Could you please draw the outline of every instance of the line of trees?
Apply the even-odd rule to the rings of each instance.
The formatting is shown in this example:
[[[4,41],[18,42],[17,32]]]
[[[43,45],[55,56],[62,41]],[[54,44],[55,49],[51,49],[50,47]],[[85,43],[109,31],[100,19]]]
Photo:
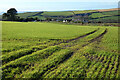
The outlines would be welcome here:
[[[5,21],[18,21],[22,22],[33,21],[38,21],[40,20],[36,17],[37,18],[19,18],[21,17],[17,16],[18,14],[16,9],[14,8],[10,8],[9,11],[8,9],[6,14],[5,12],[2,16],[2,20]]]

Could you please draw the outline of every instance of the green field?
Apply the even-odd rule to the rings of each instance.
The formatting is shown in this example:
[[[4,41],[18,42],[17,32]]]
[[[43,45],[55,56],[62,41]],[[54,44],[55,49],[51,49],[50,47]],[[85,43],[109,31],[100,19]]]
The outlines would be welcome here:
[[[84,10],[82,11],[72,11],[76,14],[86,13],[97,12],[96,10]]]
[[[33,15],[37,14],[39,12],[27,12],[25,13],[19,13],[18,16],[20,16],[22,18],[26,18]]]
[[[42,13],[42,15],[47,16],[69,16],[74,14],[70,11],[61,11],[63,12],[57,11],[59,12],[46,12]]]
[[[101,13],[94,13],[91,15],[89,16],[93,18],[98,18],[107,16],[111,16],[109,15],[104,15]]]
[[[118,27],[108,26],[109,27],[101,26],[86,26],[72,25],[56,23],[38,22],[2,22],[2,65],[3,63],[2,69],[3,73],[2,74],[2,78],[17,78],[37,78],[35,79],[42,78],[94,78],[119,79],[120,77],[120,54],[118,51]]]
[[[114,22],[118,22],[119,16],[110,16],[102,18],[94,19],[92,19],[96,21],[107,22],[112,22],[110,23]]]

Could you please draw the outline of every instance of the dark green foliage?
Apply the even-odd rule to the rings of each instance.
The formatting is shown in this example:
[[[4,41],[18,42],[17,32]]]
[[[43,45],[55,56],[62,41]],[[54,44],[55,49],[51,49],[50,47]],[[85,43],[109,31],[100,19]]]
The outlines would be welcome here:
[[[6,12],[8,13],[4,13],[2,17],[2,20],[13,21],[17,20],[19,17],[15,16],[17,15],[17,10],[15,8],[11,8]]]

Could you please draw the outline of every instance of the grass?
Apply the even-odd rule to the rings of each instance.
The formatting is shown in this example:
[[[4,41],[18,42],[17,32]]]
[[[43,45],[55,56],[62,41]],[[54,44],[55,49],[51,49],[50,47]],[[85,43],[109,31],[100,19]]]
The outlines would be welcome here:
[[[33,39],[48,38],[48,39],[51,38],[66,38],[68,39],[73,37],[73,38],[77,36],[82,35],[86,33],[96,29],[95,27],[90,28],[86,28],[90,26],[83,26],[67,25],[62,25],[51,23],[44,23],[38,22],[34,23],[28,22],[29,23],[19,22],[3,22],[3,29],[2,27],[3,33],[2,32],[3,38],[3,40],[8,39]],[[86,30],[85,32],[83,31]]]
[[[30,45],[32,46],[39,42],[44,42],[44,40],[53,39],[68,39],[73,38],[77,36],[83,35],[87,33],[96,29],[96,27],[91,28],[87,28],[87,29],[85,28],[90,26],[86,26],[82,27],[84,26],[67,25],[63,25],[52,23],[42,23],[38,22],[34,23],[28,22],[29,23],[19,22],[2,22],[3,26],[2,30],[4,31],[2,33],[3,37],[2,35],[3,43],[3,50],[1,51],[6,52],[8,52],[17,50],[21,48],[26,48],[30,46]],[[84,31],[85,30],[87,31]]]
[[[104,15],[101,13],[94,13],[92,14],[88,17],[94,18],[98,18],[102,17],[109,16],[108,14]]]
[[[27,12],[25,13],[19,13],[18,16],[20,16],[22,18],[26,18],[33,15],[37,14],[39,12]]]
[[[118,27],[114,27],[110,26],[107,27],[103,26],[90,26],[68,25],[55,23],[39,22],[2,22],[3,25],[2,30],[2,37],[3,47],[2,51],[3,53],[2,58],[3,66],[1,67],[3,72],[2,78],[55,78],[105,78],[103,77],[112,79],[119,78],[120,72],[120,66],[119,59],[120,55],[118,52]],[[98,30],[95,32],[85,36],[86,33],[87,34],[93,31]],[[83,35],[84,35],[84,36],[77,39],[75,38],[81,36]],[[107,29],[107,33],[104,33],[106,29]],[[101,36],[99,35],[104,34]]]
[[[69,16],[73,15],[73,13],[69,11],[65,11],[61,12],[57,11],[59,12],[46,12],[42,13],[42,15],[47,16]]]
[[[111,16],[115,15],[119,15],[119,11],[117,10],[115,11],[110,11],[102,12],[102,14],[107,15],[111,15]]]
[[[102,41],[101,45],[105,44],[103,45],[109,49],[109,50],[113,50],[118,51],[118,41],[119,43],[118,38],[118,34],[119,36],[118,32],[118,28],[114,27],[110,27],[109,29],[108,27],[108,33],[106,34],[102,40]],[[111,37],[112,37],[112,38],[111,39]],[[106,49],[106,48],[105,47],[105,49]]]
[[[43,16],[38,16],[40,15],[36,16],[31,16],[32,18],[36,18],[36,17],[41,20],[45,20],[46,18]]]
[[[110,16],[108,17],[101,18],[97,19],[93,19],[96,21],[107,22],[112,22],[110,23],[117,22],[118,22],[118,16]]]
[[[86,13],[97,12],[96,10],[84,10],[82,11],[72,11],[76,14]]]

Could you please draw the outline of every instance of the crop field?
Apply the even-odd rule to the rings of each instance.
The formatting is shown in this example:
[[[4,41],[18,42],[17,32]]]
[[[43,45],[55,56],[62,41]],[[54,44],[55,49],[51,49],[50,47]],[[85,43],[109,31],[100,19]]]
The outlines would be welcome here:
[[[24,13],[19,13],[18,16],[21,16],[19,17],[24,18],[37,14],[39,12],[25,12],[27,13],[22,14]]]
[[[87,13],[94,12],[98,12],[95,10],[84,10],[82,11],[72,11],[76,14]]]
[[[61,11],[63,12],[58,11],[56,12],[45,12],[40,15],[49,16],[69,16],[74,14],[70,11]]]
[[[118,22],[119,16],[110,16],[108,17],[95,19],[95,21],[107,22],[111,22],[115,21]]]
[[[85,26],[73,25],[56,23],[38,22],[4,22],[6,21],[2,22],[2,74],[2,78],[33,78],[86,78],[93,78],[97,79],[98,78],[115,79],[119,79],[120,77],[120,54],[118,51],[118,27],[108,26],[109,27],[101,26]]]

